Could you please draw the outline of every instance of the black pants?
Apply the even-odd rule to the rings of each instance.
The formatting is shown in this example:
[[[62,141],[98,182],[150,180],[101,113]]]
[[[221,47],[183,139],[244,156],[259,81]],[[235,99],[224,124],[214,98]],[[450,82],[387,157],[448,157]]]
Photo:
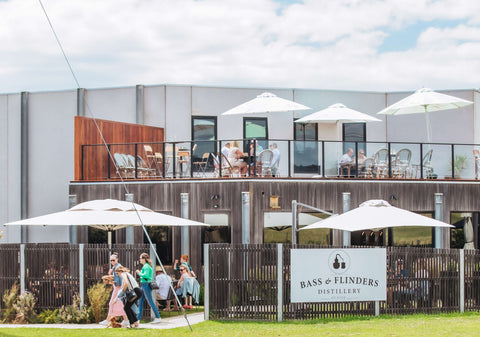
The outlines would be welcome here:
[[[124,304],[124,310],[128,318],[130,324],[132,324],[136,322],[137,320],[136,315],[132,309],[131,307],[135,302],[136,301],[132,302],[125,301]]]

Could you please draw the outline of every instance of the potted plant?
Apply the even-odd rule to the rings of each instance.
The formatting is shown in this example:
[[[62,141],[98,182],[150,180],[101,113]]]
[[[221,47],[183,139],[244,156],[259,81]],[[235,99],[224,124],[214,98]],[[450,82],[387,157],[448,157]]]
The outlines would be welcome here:
[[[461,175],[465,170],[468,166],[468,164],[469,160],[467,155],[455,155],[453,166],[454,170],[454,174],[453,178],[458,179],[462,176]],[[450,163],[450,169],[452,166],[450,161]]]

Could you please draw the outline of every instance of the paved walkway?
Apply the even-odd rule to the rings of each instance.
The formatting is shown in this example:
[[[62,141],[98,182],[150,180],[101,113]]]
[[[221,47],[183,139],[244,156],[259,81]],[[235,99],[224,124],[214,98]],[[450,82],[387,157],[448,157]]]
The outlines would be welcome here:
[[[31,328],[52,328],[75,329],[104,329],[105,327],[98,324],[0,324],[0,328],[24,327]],[[149,329],[168,329],[189,326],[183,315],[179,316],[162,318],[161,322],[157,324],[151,324],[147,323],[143,324],[140,324],[140,328]],[[188,314],[187,316],[190,326],[204,321],[204,312],[200,313],[196,313]]]

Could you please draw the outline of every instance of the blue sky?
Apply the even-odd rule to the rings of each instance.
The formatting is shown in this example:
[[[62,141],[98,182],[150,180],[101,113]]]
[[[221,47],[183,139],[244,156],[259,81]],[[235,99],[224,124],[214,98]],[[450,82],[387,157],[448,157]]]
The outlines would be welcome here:
[[[42,0],[82,87],[89,88],[168,84],[250,87],[273,87],[387,91],[411,91],[424,86],[436,89],[467,89],[480,87],[480,0],[261,0],[249,1],[227,0],[106,0],[98,1]],[[2,64],[0,71],[0,93],[29,91],[70,90],[76,87],[40,6],[38,0],[0,0],[0,28]]]

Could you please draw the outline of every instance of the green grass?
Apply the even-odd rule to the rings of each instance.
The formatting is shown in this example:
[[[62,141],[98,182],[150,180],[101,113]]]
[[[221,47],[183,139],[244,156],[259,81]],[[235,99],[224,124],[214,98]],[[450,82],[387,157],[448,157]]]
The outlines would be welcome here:
[[[46,336],[50,337],[65,336],[71,337],[80,336],[113,336],[117,337],[126,336],[170,336],[174,337],[183,336],[239,336],[243,337],[252,336],[361,336],[473,336],[480,336],[480,313],[469,313],[457,314],[430,315],[390,316],[320,320],[310,321],[294,321],[279,323],[251,322],[220,322],[208,321],[193,326],[193,332],[189,331],[188,327],[163,330],[129,329],[102,329],[100,333],[99,329],[59,329],[43,328],[39,329],[29,328],[0,328],[0,336],[8,337],[13,336]]]

